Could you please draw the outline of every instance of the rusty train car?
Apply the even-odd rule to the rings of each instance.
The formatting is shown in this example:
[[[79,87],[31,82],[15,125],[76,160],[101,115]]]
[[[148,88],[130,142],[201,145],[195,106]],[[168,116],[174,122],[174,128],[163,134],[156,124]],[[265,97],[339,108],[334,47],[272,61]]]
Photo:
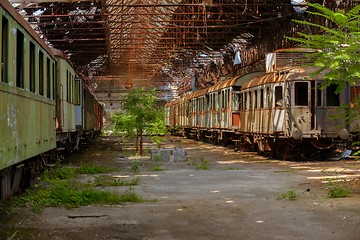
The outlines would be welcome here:
[[[1,127],[0,136],[0,199],[5,199],[23,187],[28,186],[37,173],[47,164],[50,158],[56,158],[57,150],[64,149],[71,151],[77,147],[80,140],[88,136],[92,137],[101,131],[103,107],[96,100],[84,84],[81,77],[77,74],[71,64],[61,52],[49,48],[10,4],[6,1],[1,1],[0,8],[0,38],[1,46],[0,59],[1,63],[0,74],[0,123]]]
[[[237,76],[231,79],[219,83],[206,89],[202,89],[170,102],[165,105],[165,120],[167,125],[173,132],[181,131],[185,136],[207,141],[226,144],[233,142],[238,148],[249,149],[255,149],[261,153],[270,153],[274,158],[283,159],[293,159],[316,153],[323,154],[332,152],[338,146],[347,142],[350,138],[350,127],[343,118],[336,118],[332,117],[346,111],[342,105],[350,105],[350,87],[337,94],[336,85],[332,85],[324,89],[320,88],[322,81],[322,76],[312,76],[316,69],[312,67],[306,67],[307,59],[306,54],[311,53],[311,49],[283,49],[266,55],[266,71],[250,73],[242,76]]]

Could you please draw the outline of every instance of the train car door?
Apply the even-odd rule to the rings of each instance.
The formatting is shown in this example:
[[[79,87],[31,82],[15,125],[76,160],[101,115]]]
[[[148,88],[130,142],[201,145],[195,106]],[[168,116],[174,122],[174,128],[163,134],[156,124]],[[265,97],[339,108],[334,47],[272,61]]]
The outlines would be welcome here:
[[[294,89],[293,100],[291,108],[291,113],[292,121],[294,121],[293,125],[295,125],[302,133],[308,132],[314,128],[316,112],[315,101],[315,86],[313,80],[309,87],[309,81],[296,81],[294,84]]]
[[[285,122],[284,123],[285,115],[284,105],[283,86],[281,85],[277,85],[279,86],[275,86],[274,97],[275,102],[274,100],[275,107],[274,105],[273,131],[276,132],[280,132],[284,130],[284,126]]]

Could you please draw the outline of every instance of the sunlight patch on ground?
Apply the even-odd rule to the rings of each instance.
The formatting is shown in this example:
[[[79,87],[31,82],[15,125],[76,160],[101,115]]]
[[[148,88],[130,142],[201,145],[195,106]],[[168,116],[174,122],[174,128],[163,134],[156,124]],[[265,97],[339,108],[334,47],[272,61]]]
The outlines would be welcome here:
[[[338,181],[343,181],[344,179],[360,177],[360,174],[353,175],[349,175],[343,174],[345,175],[333,175],[321,176],[311,177],[307,177],[307,179],[323,180],[323,182],[328,182],[330,178],[332,181],[333,182],[337,181],[337,179],[339,179]]]
[[[129,175],[115,175],[111,177],[118,178],[128,178],[131,176]]]
[[[228,160],[226,161],[217,161],[217,163],[222,164],[231,164],[242,163],[246,163],[246,161],[242,160]]]

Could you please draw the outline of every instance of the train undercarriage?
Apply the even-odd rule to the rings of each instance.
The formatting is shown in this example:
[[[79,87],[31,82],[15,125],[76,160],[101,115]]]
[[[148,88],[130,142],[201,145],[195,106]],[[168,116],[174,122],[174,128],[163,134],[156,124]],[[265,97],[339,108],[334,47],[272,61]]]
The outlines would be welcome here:
[[[224,131],[220,129],[203,129],[185,128],[181,131],[177,131],[178,135],[184,136],[188,138],[217,145],[230,146],[236,151],[255,151],[262,155],[266,156],[272,159],[286,160],[291,161],[325,160],[330,159],[335,160],[348,148],[349,142],[341,139],[329,138],[305,138],[298,140],[291,138],[286,138],[280,135],[253,134],[231,131]]]

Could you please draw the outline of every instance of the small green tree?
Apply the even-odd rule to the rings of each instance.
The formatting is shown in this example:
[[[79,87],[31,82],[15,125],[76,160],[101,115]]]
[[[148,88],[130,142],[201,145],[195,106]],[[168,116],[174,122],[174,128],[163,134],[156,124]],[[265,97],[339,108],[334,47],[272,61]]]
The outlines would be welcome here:
[[[151,137],[158,136],[166,133],[166,128],[164,120],[164,113],[163,109],[156,105],[156,100],[157,98],[155,90],[146,90],[142,88],[140,89],[133,89],[126,95],[122,97],[123,107],[120,111],[112,114],[112,118],[114,121],[114,128],[116,132],[121,132],[126,136],[136,138],[136,149],[142,156],[143,152],[143,136],[144,132]]]

